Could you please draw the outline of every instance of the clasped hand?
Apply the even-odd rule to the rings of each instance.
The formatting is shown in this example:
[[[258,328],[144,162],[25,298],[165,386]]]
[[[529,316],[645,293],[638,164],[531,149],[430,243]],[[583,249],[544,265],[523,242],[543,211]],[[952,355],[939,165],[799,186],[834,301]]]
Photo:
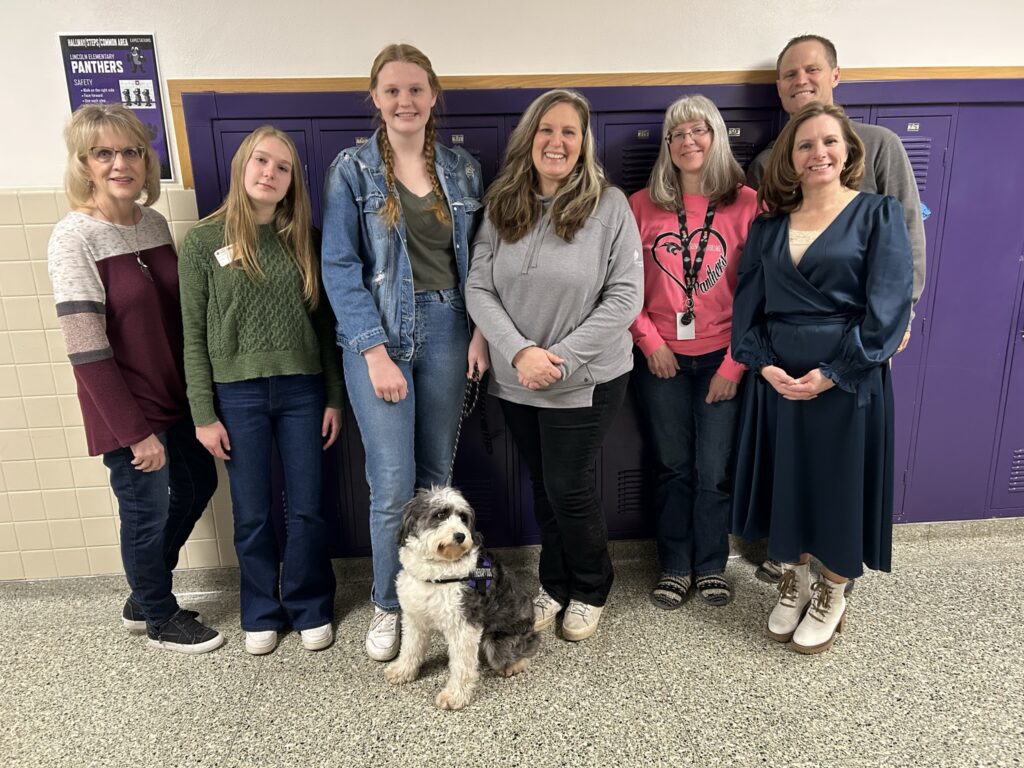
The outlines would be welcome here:
[[[799,378],[793,378],[780,367],[772,365],[765,365],[760,372],[762,376],[785,400],[810,400],[815,398],[820,394],[836,385],[832,380],[824,376],[819,368],[812,369]]]
[[[564,363],[564,359],[541,347],[534,346],[522,349],[514,357],[512,363],[516,370],[519,383],[528,389],[535,390],[546,387],[562,378],[562,371],[557,366]]]

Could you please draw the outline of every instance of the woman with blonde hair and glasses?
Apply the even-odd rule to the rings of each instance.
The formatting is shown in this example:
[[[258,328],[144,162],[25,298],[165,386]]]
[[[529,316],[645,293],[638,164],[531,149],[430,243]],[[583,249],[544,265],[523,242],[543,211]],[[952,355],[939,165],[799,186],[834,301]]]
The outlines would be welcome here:
[[[489,366],[486,343],[478,330],[471,333],[463,295],[469,263],[469,247],[479,218],[482,192],[480,166],[467,152],[438,144],[434,109],[442,89],[428,57],[412,45],[387,45],[372,62],[369,91],[381,125],[365,144],[341,151],[327,174],[324,213],[323,279],[338,318],[337,340],[342,349],[346,383],[366,454],[366,476],[370,492],[370,526],[374,576],[371,597],[375,609],[364,646],[369,657],[384,662],[397,656],[400,642],[400,618],[395,582],[399,569],[397,536],[403,507],[417,488],[448,482],[467,376],[482,375]]]
[[[864,173],[864,148],[842,108],[813,101],[793,115],[773,148],[758,195],[768,212],[752,225],[741,265],[735,300],[732,339],[733,357],[757,372],[743,398],[733,516],[734,531],[750,539],[768,538],[768,556],[783,563],[778,602],[768,618],[767,636],[807,655],[829,649],[846,615],[845,582],[861,575],[863,567],[890,571],[893,494],[893,403],[889,361],[903,338],[910,314],[912,282],[911,247],[902,210],[896,198],[857,191]],[[821,574],[811,583],[810,557],[818,559]]]
[[[318,651],[331,645],[335,582],[327,547],[327,524],[321,504],[322,454],[338,437],[343,396],[340,364],[333,337],[333,316],[322,294],[309,199],[295,145],[286,133],[265,125],[246,137],[232,159],[229,191],[223,204],[188,233],[183,244],[179,268],[185,336],[185,363],[189,396],[198,439],[212,455],[225,461],[231,488],[235,546],[241,572],[240,604],[246,651],[258,655],[274,651],[280,633],[290,627],[299,632],[303,648]],[[280,554],[271,519],[271,461],[275,442],[284,472],[285,540]]]
[[[48,264],[57,313],[76,381],[89,454],[102,454],[119,507],[121,556],[131,592],[123,608],[122,621],[130,631],[147,633],[150,646],[192,654],[213,650],[222,644],[223,636],[202,624],[198,613],[180,608],[172,591],[172,573],[181,550],[218,484],[214,462],[195,439],[182,366],[182,329],[176,254],[165,219],[151,207],[160,196],[159,164],[144,126],[131,111],[119,105],[87,105],[76,110],[65,132],[68,155],[65,188],[72,210],[56,224],[49,243]]]
[[[623,192],[609,185],[597,160],[588,102],[575,91],[554,90],[541,95],[528,108],[510,137],[501,172],[486,194],[487,215],[475,242],[467,296],[470,313],[490,343],[493,367],[493,392],[500,400],[507,426],[532,476],[535,515],[541,531],[540,591],[533,606],[537,630],[552,625],[563,610],[562,635],[570,641],[581,641],[595,633],[613,581],[604,515],[596,492],[594,463],[604,436],[623,400],[632,360],[629,326],[643,305],[643,272],[639,234]]]
[[[757,213],[756,192],[742,184],[743,172],[731,153],[725,124],[716,106],[706,97],[691,94],[674,102],[665,113],[662,146],[647,187],[629,199],[644,244],[645,302],[631,329],[636,348],[633,380],[641,417],[646,424],[654,459],[656,534],[661,575],[649,598],[656,607],[668,610],[680,607],[692,584],[705,602],[718,607],[730,602],[732,591],[725,572],[729,551],[728,536],[735,434],[738,409],[737,390],[746,369],[729,355],[733,299],[740,259],[750,226]]]

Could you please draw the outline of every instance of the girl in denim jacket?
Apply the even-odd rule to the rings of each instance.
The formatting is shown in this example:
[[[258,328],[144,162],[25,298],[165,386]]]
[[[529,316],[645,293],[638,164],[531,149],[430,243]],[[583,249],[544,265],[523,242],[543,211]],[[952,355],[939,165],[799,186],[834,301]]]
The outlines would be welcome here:
[[[397,536],[403,507],[418,487],[447,483],[466,378],[489,368],[486,342],[478,330],[471,334],[462,295],[468,268],[469,247],[480,212],[481,181],[479,164],[467,153],[436,144],[436,118],[432,110],[442,89],[427,57],[412,45],[385,46],[371,68],[370,93],[382,125],[365,144],[343,150],[331,166],[326,183],[322,264],[324,284],[338,320],[338,344],[342,348],[346,383],[366,454],[366,475],[370,491],[370,524],[374,574],[372,595],[375,611],[365,642],[368,656],[386,662],[399,653],[400,629],[395,579],[399,569]]]

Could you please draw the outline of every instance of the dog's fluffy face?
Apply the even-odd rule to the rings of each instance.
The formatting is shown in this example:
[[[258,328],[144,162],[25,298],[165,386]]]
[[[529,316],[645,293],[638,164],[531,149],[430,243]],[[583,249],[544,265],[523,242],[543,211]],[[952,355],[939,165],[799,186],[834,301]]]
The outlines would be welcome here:
[[[435,487],[428,489],[420,489],[405,507],[399,538],[399,546],[416,548],[424,559],[453,562],[462,559],[475,545],[475,514],[463,495],[452,487]]]

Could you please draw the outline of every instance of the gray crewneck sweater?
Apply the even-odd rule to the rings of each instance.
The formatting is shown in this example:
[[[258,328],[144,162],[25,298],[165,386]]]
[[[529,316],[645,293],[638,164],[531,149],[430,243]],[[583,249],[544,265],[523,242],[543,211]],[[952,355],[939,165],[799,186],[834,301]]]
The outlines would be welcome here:
[[[594,386],[612,380],[632,368],[632,342],[628,329],[643,305],[642,247],[638,230],[624,194],[615,187],[606,188],[594,213],[569,244],[556,235],[547,209],[528,234],[513,244],[501,240],[487,216],[474,241],[466,292],[467,310],[490,344],[493,381],[492,393],[505,400],[538,407],[573,408],[591,406]],[[520,350],[537,345],[564,359],[562,379],[545,388],[533,391],[519,384],[511,361]]]

